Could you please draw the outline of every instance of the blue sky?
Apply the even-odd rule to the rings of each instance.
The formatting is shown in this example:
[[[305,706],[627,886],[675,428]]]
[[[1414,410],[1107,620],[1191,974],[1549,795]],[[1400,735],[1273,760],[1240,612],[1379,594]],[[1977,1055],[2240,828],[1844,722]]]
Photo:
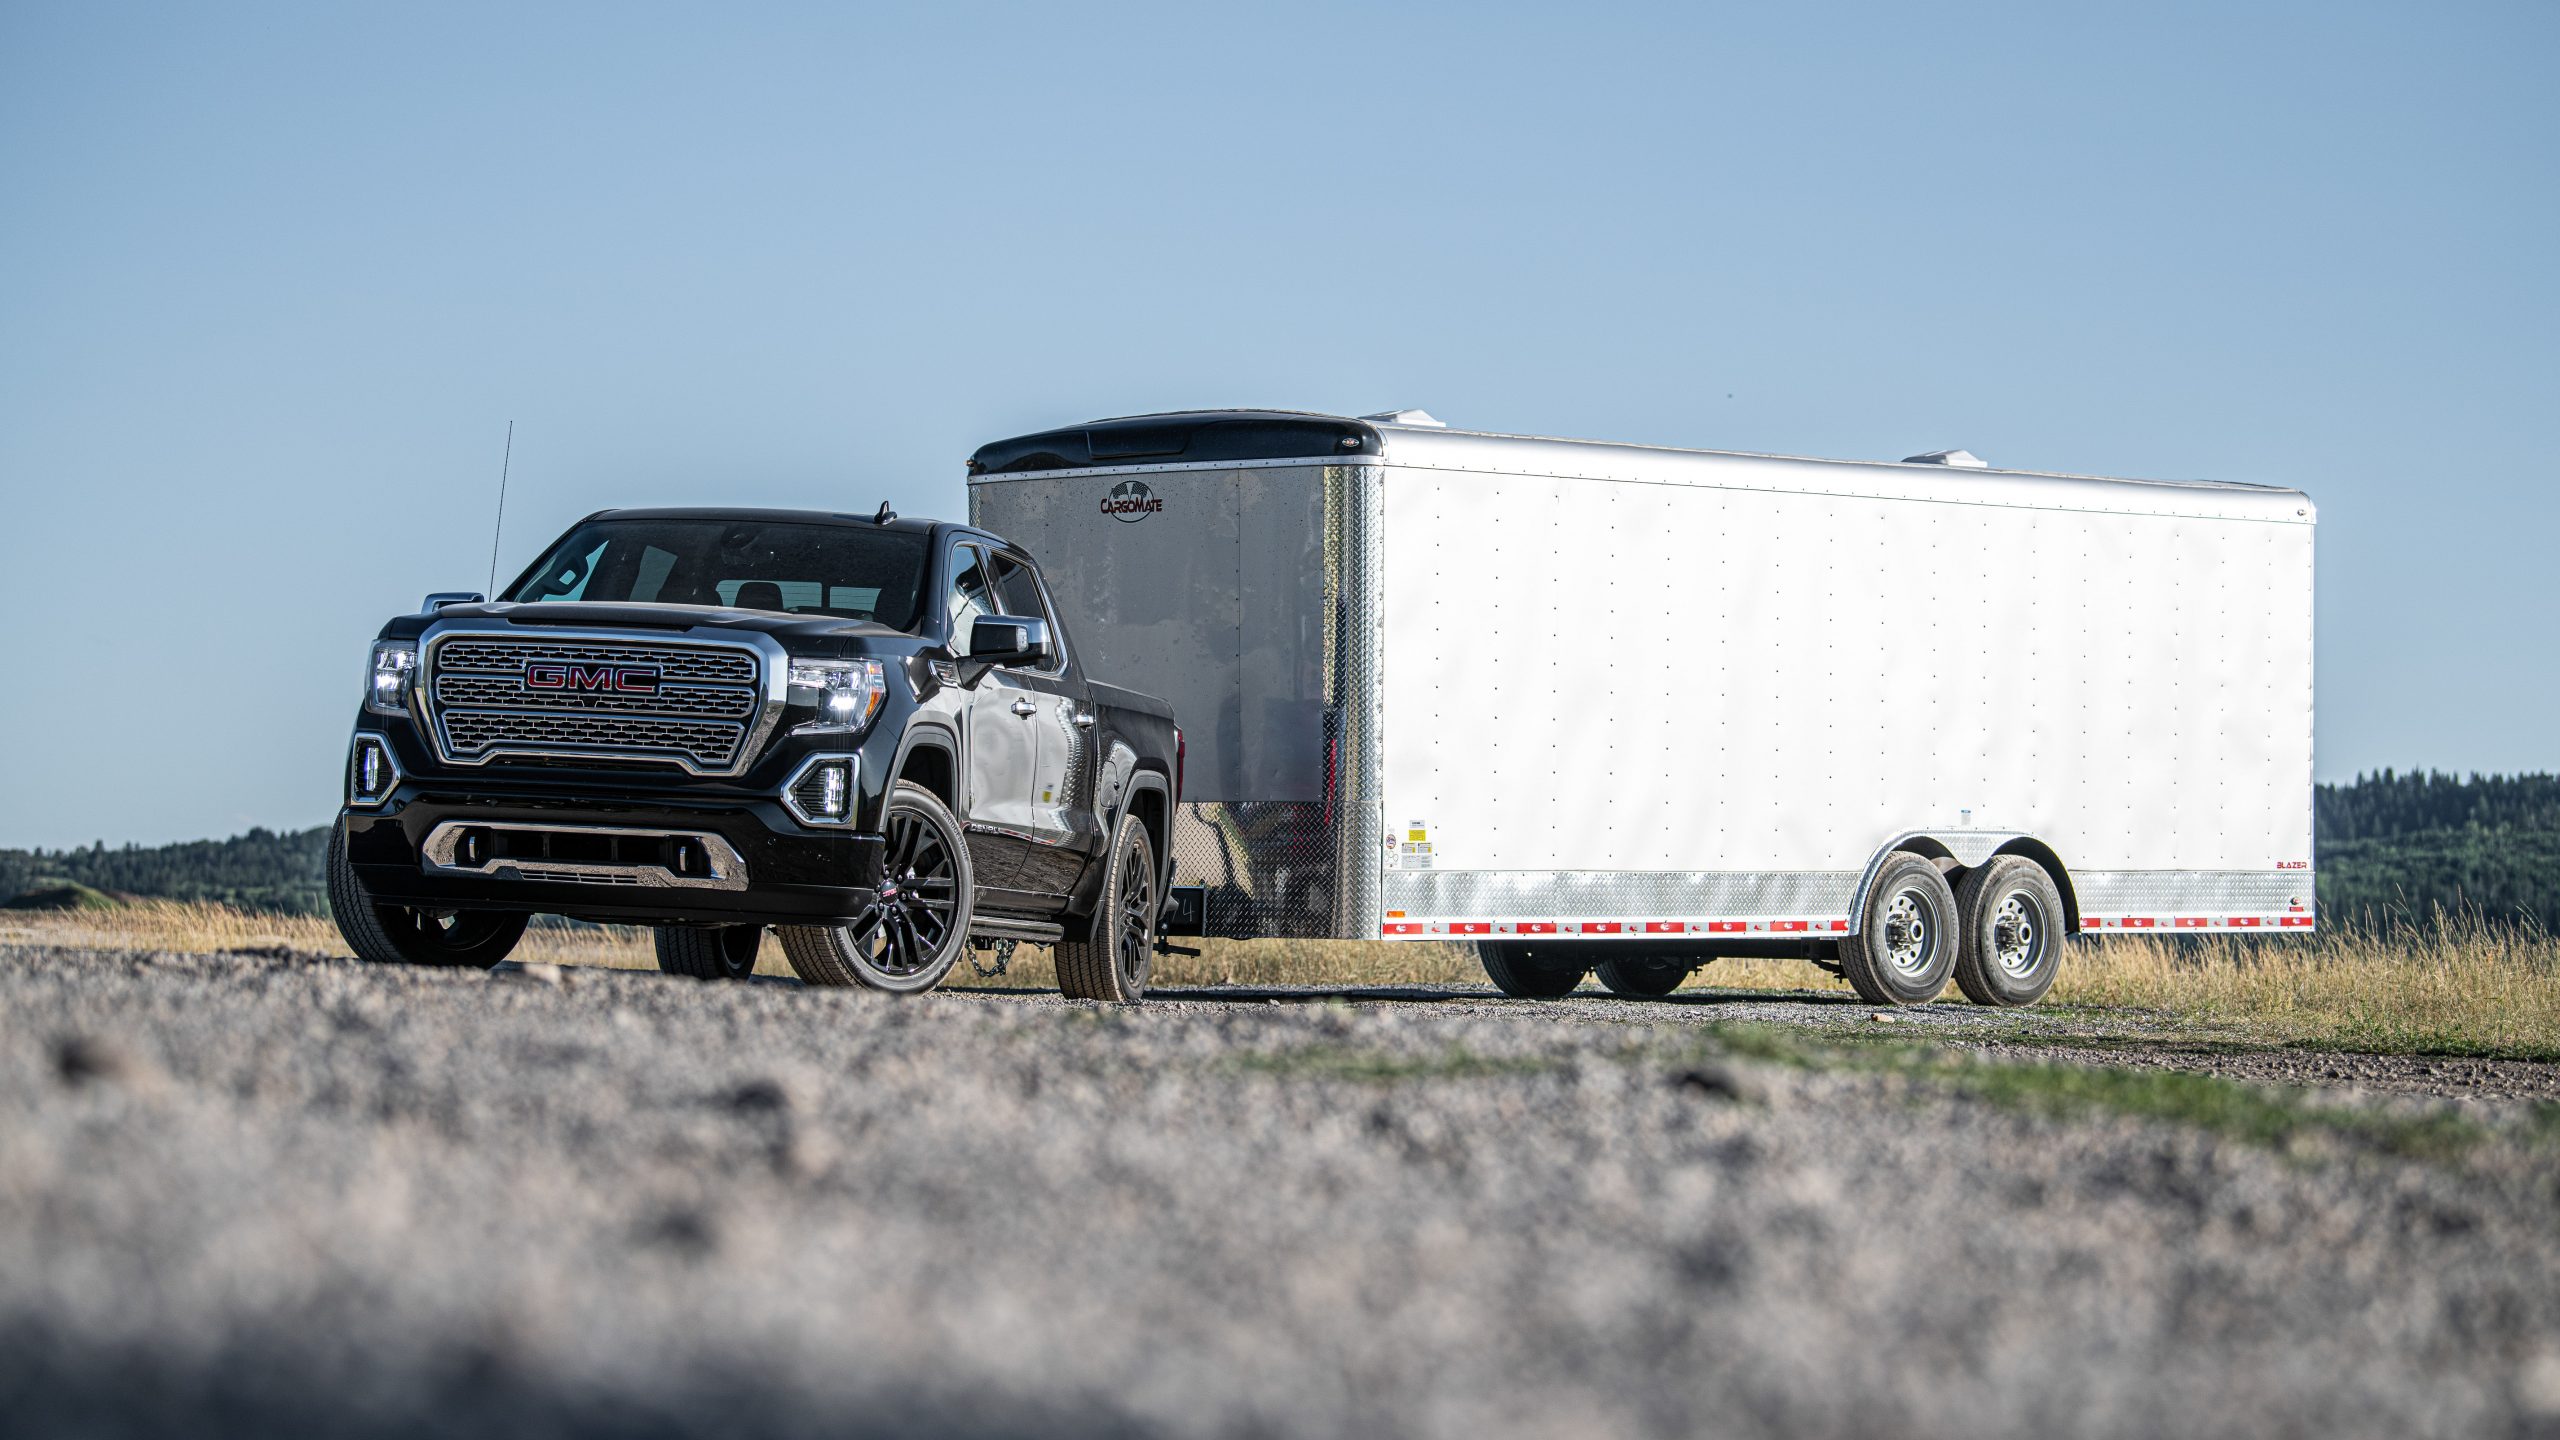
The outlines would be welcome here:
[[[2319,768],[2560,769],[2552,548],[2560,393],[2560,8],[2545,4],[1248,6],[214,6],[11,1],[0,13],[0,845],[169,840],[327,819],[367,637],[429,589],[481,587],[504,426],[517,422],[504,571],[581,513],[611,504],[725,502],[961,512],[961,461],[980,440],[1098,415],[1232,403],[1354,412],[1419,405],[1463,426],[1880,459],[1958,445],[2005,466],[2298,484],[2321,503]]]

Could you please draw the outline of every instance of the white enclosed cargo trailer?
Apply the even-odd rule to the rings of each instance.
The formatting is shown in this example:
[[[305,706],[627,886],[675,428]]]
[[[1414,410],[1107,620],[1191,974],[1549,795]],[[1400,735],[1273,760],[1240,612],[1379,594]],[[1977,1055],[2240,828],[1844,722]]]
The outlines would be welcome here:
[[[2293,489],[1991,470],[1959,451],[1897,463],[1848,462],[1460,432],[1415,413],[1365,419],[1241,411],[1131,417],[995,442],[971,460],[971,519],[1039,553],[1063,615],[1095,668],[1172,700],[1189,744],[1174,883],[1204,887],[1207,934],[1477,941],[1503,988],[1550,994],[1596,963],[1618,989],[1664,989],[1713,954],[1795,949],[1837,962],[1871,999],[1927,998],[1953,973],[1977,999],[2034,999],[2070,932],[2307,930],[2312,926],[2313,505]]]

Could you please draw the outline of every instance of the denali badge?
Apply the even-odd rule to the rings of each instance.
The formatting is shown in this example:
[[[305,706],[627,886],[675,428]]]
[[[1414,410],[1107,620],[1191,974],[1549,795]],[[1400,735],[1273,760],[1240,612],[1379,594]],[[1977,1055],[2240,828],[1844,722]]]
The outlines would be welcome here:
[[[1153,497],[1149,487],[1140,481],[1128,480],[1114,486],[1100,505],[1100,512],[1126,523],[1135,523],[1163,508],[1164,501]]]
[[[555,662],[538,662],[526,665],[525,685],[532,689],[587,691],[617,691],[629,693],[653,694],[658,691],[661,672],[657,666],[620,666],[605,664],[575,664]]]

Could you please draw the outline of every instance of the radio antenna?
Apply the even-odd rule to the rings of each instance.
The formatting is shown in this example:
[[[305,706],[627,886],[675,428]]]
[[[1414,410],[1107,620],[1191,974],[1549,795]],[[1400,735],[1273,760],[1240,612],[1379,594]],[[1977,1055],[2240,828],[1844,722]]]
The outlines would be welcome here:
[[[489,573],[488,590],[494,596],[495,580],[500,540],[503,532],[503,515],[511,460],[513,423],[511,419],[507,426],[505,448],[502,457],[501,485],[498,497],[496,521],[493,534]]]

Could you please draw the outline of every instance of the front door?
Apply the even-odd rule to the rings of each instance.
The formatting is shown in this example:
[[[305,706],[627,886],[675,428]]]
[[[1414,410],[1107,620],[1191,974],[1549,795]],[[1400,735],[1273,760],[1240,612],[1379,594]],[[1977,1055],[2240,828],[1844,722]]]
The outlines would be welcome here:
[[[995,595],[1007,615],[1047,619],[1060,651],[1048,667],[1007,672],[1006,680],[1018,690],[1007,711],[1021,714],[1025,705],[1034,752],[1031,782],[1025,793],[1021,857],[1014,884],[1017,889],[1053,899],[1072,893],[1098,850],[1099,830],[1091,808],[1096,759],[1093,754],[1094,711],[1055,620],[1054,612],[1027,561],[998,551],[992,558]]]
[[[1031,725],[1036,708],[1002,671],[989,671],[971,693],[964,720],[965,772],[961,784],[961,816],[977,884],[982,891],[1013,889],[1027,840],[1029,805],[1039,752]],[[950,565],[952,581],[948,597],[952,651],[965,653],[971,628],[977,617],[1001,613],[985,551],[973,543],[955,544]]]

